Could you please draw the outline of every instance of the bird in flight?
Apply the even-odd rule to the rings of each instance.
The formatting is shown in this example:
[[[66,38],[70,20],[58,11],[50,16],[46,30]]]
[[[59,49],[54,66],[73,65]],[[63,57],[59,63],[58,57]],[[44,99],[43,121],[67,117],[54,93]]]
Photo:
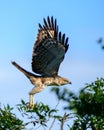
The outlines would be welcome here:
[[[44,23],[42,26],[39,22],[39,27],[36,41],[33,48],[32,59],[32,71],[38,74],[34,74],[30,72],[29,72],[20,66],[14,61],[12,63],[15,67],[23,73],[31,82],[34,86],[34,87],[29,93],[29,101],[30,107],[33,107],[34,105],[34,99],[33,101],[34,94],[35,94],[43,90],[45,87],[50,86],[59,86],[67,84],[71,84],[71,82],[67,79],[58,75],[58,72],[60,65],[64,58],[69,46],[68,41],[68,37],[66,37],[64,33],[63,35],[59,30],[57,23],[57,20],[52,17],[54,16],[50,17],[48,15],[47,19],[43,18]]]

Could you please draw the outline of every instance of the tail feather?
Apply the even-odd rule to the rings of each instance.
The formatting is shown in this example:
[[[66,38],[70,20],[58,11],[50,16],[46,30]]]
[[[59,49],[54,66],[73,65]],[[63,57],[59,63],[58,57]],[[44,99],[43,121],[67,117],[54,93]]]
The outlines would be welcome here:
[[[11,62],[15,67],[23,73],[29,78],[31,76],[35,76],[35,75],[27,71],[16,63],[17,62],[12,61],[14,62]]]

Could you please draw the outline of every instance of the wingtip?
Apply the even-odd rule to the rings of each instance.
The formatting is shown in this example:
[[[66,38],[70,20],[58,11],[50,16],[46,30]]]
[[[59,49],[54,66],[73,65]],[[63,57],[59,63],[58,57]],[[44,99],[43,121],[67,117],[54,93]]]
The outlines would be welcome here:
[[[38,25],[40,29],[43,29],[42,25],[39,23]]]

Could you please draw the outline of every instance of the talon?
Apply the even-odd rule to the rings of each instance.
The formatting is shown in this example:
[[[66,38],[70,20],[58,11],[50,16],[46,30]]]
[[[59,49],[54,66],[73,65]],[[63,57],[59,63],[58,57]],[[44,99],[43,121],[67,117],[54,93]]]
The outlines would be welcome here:
[[[34,108],[34,104],[30,104],[29,102],[29,108],[32,109]]]
[[[27,108],[29,109],[33,109],[35,105],[36,104],[29,104],[31,103],[27,104]]]

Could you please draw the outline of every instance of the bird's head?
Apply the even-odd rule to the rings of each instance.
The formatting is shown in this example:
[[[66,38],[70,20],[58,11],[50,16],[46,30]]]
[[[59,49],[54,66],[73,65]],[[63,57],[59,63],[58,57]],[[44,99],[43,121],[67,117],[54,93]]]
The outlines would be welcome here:
[[[59,76],[55,77],[54,83],[55,82],[57,86],[59,86],[67,84],[71,84],[71,83],[68,79],[67,79]]]
[[[61,79],[61,85],[70,84],[72,84],[71,81],[70,81],[66,78],[61,77],[60,81]]]

